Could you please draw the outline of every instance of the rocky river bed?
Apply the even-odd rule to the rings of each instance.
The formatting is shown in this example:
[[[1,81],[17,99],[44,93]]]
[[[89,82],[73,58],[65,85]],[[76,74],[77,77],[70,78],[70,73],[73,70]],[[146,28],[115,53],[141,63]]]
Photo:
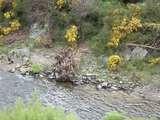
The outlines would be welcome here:
[[[49,105],[56,106],[60,106],[64,107],[68,111],[75,112],[79,116],[81,120],[100,120],[105,113],[113,111],[118,111],[130,116],[150,118],[151,117],[155,117],[160,119],[160,89],[151,86],[139,87],[135,88],[131,93],[127,93],[122,91],[116,91],[96,90],[94,85],[87,85],[73,86],[69,84],[60,84],[55,82],[51,82],[34,79],[31,77],[25,77],[21,75],[4,72],[0,72],[0,108],[2,108],[14,104],[17,98],[19,97],[27,101],[31,95],[34,91],[38,91],[42,100],[44,104]]]

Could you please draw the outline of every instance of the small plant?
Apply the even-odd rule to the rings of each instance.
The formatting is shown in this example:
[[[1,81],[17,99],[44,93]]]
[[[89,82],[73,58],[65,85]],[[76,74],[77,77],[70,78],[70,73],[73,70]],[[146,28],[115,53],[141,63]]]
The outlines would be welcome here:
[[[116,71],[121,63],[122,62],[122,58],[120,56],[116,55],[111,55],[113,56],[110,56],[107,62],[107,66],[109,70],[114,71]]]
[[[31,72],[35,74],[38,74],[44,71],[44,69],[43,65],[37,64],[33,64],[31,67]]]
[[[125,116],[123,114],[116,112],[113,112],[109,113],[109,114],[105,116],[103,120],[125,120]]]

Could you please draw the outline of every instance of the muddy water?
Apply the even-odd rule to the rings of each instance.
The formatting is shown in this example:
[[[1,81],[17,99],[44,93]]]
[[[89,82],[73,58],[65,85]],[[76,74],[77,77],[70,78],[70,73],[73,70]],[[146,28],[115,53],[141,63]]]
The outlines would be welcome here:
[[[26,102],[28,100],[30,96],[35,90],[39,92],[42,100],[45,104],[56,106],[60,106],[64,107],[67,111],[71,111],[77,113],[81,120],[101,120],[99,119],[103,117],[106,112],[117,111],[122,112],[130,116],[142,116],[147,118],[150,117],[160,117],[160,94],[159,89],[154,89],[150,87],[141,88],[137,88],[132,94],[128,94],[120,91],[114,92],[101,91],[97,91],[94,87],[95,86],[80,86],[76,87],[60,85],[55,83],[50,83],[45,81],[35,80],[30,77],[23,77],[19,75],[12,74],[0,72],[0,108],[5,107],[3,106],[8,106],[14,103],[18,97],[19,97],[23,98]]]

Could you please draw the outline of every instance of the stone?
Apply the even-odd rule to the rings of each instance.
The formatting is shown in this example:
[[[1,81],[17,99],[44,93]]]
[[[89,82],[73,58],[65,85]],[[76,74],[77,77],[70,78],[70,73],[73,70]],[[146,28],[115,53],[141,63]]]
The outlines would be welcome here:
[[[141,60],[145,58],[148,53],[149,52],[145,49],[138,47],[136,47],[136,49],[135,47],[131,53],[131,59],[136,59],[134,60],[138,59],[136,60]]]
[[[114,86],[112,86],[111,89],[114,90],[118,90],[118,87]]]
[[[26,75],[27,76],[31,75],[31,73],[28,71],[24,74],[21,75]],[[32,76],[33,76],[34,75],[32,75]]]
[[[11,68],[8,72],[13,73],[15,73],[16,69],[15,68]]]
[[[51,73],[53,74],[48,75],[48,79],[52,80],[57,78],[56,77],[55,74]]]
[[[120,84],[123,84],[123,81],[119,81]]]
[[[97,89],[100,90],[102,89],[102,87],[99,83],[99,85],[97,85]]]
[[[97,84],[97,89],[100,89],[98,90],[103,89],[108,89],[112,87],[112,84],[111,84],[107,82],[104,82],[102,83],[98,85]]]
[[[101,84],[102,88],[107,89],[109,87],[109,83],[108,82],[104,82]]]
[[[38,76],[41,78],[45,77],[41,74]]]

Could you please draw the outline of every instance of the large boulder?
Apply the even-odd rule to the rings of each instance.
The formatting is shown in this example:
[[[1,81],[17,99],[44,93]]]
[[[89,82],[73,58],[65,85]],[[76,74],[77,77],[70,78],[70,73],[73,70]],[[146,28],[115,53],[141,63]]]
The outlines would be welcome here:
[[[136,59],[140,60],[145,58],[148,53],[149,52],[145,49],[140,47],[136,47],[136,49],[135,47],[131,53],[131,59]]]
[[[143,48],[139,47],[135,47],[134,49],[128,48],[124,49],[121,53],[121,54],[125,59],[126,60],[142,60],[143,59],[149,54],[147,50]]]

